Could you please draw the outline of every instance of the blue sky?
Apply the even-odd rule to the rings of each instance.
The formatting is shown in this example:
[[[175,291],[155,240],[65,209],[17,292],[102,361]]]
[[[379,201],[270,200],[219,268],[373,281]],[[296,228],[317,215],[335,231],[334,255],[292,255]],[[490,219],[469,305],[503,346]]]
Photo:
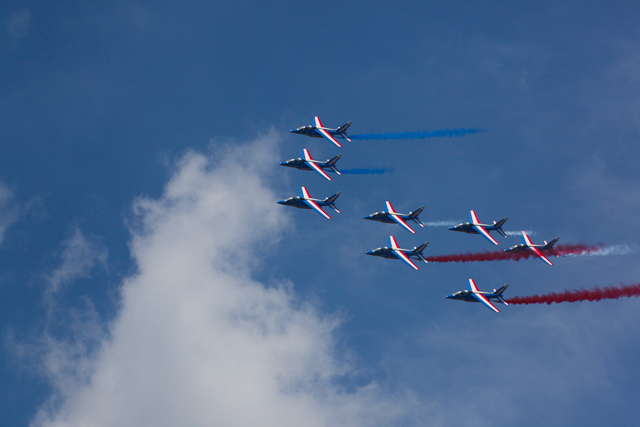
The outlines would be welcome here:
[[[482,290],[510,283],[509,296],[638,282],[640,87],[640,7],[633,2],[450,2],[446,3],[380,2],[232,2],[6,2],[0,6],[0,241],[1,419],[12,426],[135,425],[281,425],[575,425],[630,424],[638,419],[638,299],[506,308],[498,315],[477,305],[448,301],[443,296],[463,288],[471,276]],[[494,249],[486,240],[429,226],[412,235],[398,227],[361,220],[363,216],[383,209],[387,199],[401,212],[425,206],[422,221],[464,221],[472,208],[484,222],[509,217],[505,230],[531,230],[535,242],[560,236],[560,243],[599,243],[627,248],[618,255],[556,259],[553,268],[536,261],[425,265],[417,273],[402,263],[365,256],[363,252],[385,244],[392,233],[405,248],[431,241],[425,255]],[[323,140],[290,134],[288,130],[310,123],[316,114],[331,128],[352,120],[351,134],[477,128],[487,132],[460,137],[394,141],[353,141],[340,150]],[[342,153],[341,168],[388,168],[385,174],[340,176],[330,183],[315,174],[278,167],[278,162],[299,156],[304,147],[320,160]],[[330,222],[311,212],[277,206],[276,201],[297,193],[303,184],[318,198],[341,191],[338,214]],[[517,236],[501,240],[501,248],[519,243]]]

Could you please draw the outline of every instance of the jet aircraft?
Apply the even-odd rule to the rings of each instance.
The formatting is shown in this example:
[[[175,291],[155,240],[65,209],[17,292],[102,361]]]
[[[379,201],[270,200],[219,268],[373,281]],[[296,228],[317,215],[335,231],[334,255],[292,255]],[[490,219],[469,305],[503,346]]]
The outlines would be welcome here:
[[[507,305],[509,304],[504,299],[502,295],[509,285],[507,284],[503,286],[498,290],[494,289],[493,292],[483,292],[478,289],[474,280],[469,278],[469,290],[463,291],[459,291],[451,295],[446,296],[446,298],[471,302],[480,302],[482,303],[495,312],[500,312],[491,302],[491,300]]]
[[[325,171],[334,172],[341,175],[335,165],[342,155],[340,154],[324,162],[314,160],[307,149],[303,149],[302,158],[293,159],[280,163],[280,165],[307,171],[313,170],[328,180],[332,180]]]
[[[341,193],[339,192],[323,200],[319,199],[315,199],[311,197],[306,187],[301,187],[300,191],[301,197],[294,196],[277,202],[278,204],[296,207],[302,209],[313,209],[327,219],[332,219],[321,207],[324,206],[328,206],[335,210],[338,214],[340,212],[335,205],[335,202]]]
[[[544,244],[533,244],[530,239],[529,235],[524,231],[522,231],[523,244],[519,244],[511,247],[505,250],[505,252],[516,252],[520,251],[529,250],[533,252],[536,256],[549,265],[554,265],[542,254],[541,250],[546,250],[550,252],[557,257],[560,255],[552,248],[559,239],[559,236],[550,242],[544,241]]]
[[[389,201],[385,202],[387,211],[378,212],[365,216],[364,219],[377,221],[385,223],[397,223],[407,230],[412,233],[417,233],[405,222],[409,220],[413,221],[422,227],[425,227],[418,218],[419,214],[423,211],[424,207],[421,207],[415,211],[408,214],[397,213]]]
[[[416,270],[420,270],[411,259],[421,260],[428,264],[428,262],[422,254],[423,250],[428,246],[429,242],[427,242],[417,247],[414,247],[412,250],[399,248],[396,240],[394,236],[389,236],[389,247],[382,247],[366,252],[367,255],[378,256],[390,259],[400,259]]]
[[[487,239],[496,245],[500,244],[491,236],[490,231],[496,231],[506,238],[507,236],[504,232],[501,227],[508,220],[508,216],[498,222],[493,221],[493,224],[483,224],[479,221],[475,211],[471,210],[469,214],[470,222],[460,224],[449,228],[448,230],[464,232],[470,234],[480,234]]]
[[[328,128],[324,127],[319,117],[315,116],[314,119],[314,125],[306,125],[290,131],[289,132],[317,138],[326,138],[338,147],[343,147],[336,139],[336,137],[345,139],[351,143],[351,139],[347,136],[346,132],[352,123],[351,121],[336,129]]]

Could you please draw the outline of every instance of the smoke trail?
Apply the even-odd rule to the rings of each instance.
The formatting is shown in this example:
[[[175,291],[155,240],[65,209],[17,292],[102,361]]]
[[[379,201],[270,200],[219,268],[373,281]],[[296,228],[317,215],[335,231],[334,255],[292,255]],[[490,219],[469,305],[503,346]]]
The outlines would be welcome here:
[[[454,262],[479,262],[488,261],[511,260],[518,261],[522,259],[528,259],[536,256],[530,251],[526,250],[521,252],[512,252],[496,251],[492,252],[486,251],[473,253],[469,252],[468,253],[444,255],[426,257],[427,261],[439,263]],[[567,244],[555,246],[556,252],[561,256],[570,256],[591,255],[600,251],[605,247],[602,245]]]
[[[539,296],[537,295],[522,297],[516,296],[506,301],[511,304],[547,304],[568,302],[591,301],[600,301],[604,299],[617,299],[624,297],[640,296],[640,284],[628,285],[630,286],[623,285],[616,287],[612,286],[602,289],[595,285],[595,288],[588,290],[580,290],[566,291],[562,293],[551,293]]]
[[[393,172],[394,168],[377,168],[373,169],[369,168],[358,168],[356,169],[351,169],[341,170],[339,171],[343,174],[355,174],[359,175],[368,174],[380,174],[389,173]]]
[[[423,222],[424,225],[430,227],[447,227],[456,225],[462,222],[460,221],[434,221],[432,222]]]
[[[522,235],[522,231],[505,231],[505,234],[508,236],[518,236],[518,237]],[[530,236],[537,234],[535,231],[531,231],[523,230]]]
[[[621,255],[625,255],[637,251],[637,248],[633,248],[625,244],[626,245],[602,246],[596,251],[591,251],[583,253],[571,254],[567,254],[567,256],[598,256]]]
[[[368,134],[350,135],[350,138],[354,140],[389,140],[412,139],[423,139],[437,137],[455,137],[486,132],[481,129],[468,129],[462,128],[460,129],[431,131],[411,132],[383,133],[384,134]]]

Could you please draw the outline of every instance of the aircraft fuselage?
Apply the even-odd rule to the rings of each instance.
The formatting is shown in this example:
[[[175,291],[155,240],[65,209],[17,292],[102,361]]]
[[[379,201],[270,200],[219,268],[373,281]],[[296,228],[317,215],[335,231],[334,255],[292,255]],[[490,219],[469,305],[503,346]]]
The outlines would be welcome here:
[[[387,223],[395,224],[395,222],[390,216],[387,212],[376,212],[376,213],[363,217],[364,219]]]

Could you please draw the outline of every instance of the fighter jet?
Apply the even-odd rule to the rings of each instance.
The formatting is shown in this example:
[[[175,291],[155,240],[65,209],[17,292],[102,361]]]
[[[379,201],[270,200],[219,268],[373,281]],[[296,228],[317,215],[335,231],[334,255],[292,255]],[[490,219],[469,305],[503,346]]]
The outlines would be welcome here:
[[[314,160],[307,149],[303,149],[302,158],[293,159],[280,163],[280,165],[296,168],[296,169],[308,171],[313,170],[328,180],[332,180],[325,171],[325,169],[330,172],[334,172],[341,175],[335,165],[342,155],[340,154],[324,162]]]
[[[324,137],[340,148],[342,146],[336,139],[336,137],[345,139],[351,143],[351,139],[347,136],[346,132],[352,123],[351,121],[336,129],[328,128],[324,127],[320,119],[316,116],[314,120],[315,125],[306,125],[290,131],[292,133],[304,135],[316,138],[320,138]]]
[[[559,239],[559,236],[550,242],[544,241],[544,245],[537,244],[533,244],[530,239],[529,235],[524,231],[522,231],[523,244],[519,244],[511,247],[505,250],[505,252],[516,252],[520,251],[529,250],[533,252],[536,256],[549,265],[554,265],[542,254],[541,250],[546,250],[550,252],[557,257],[560,255],[552,248]]]
[[[428,264],[428,262],[422,254],[423,250],[428,246],[429,242],[427,242],[422,245],[413,248],[412,250],[399,248],[396,240],[394,236],[389,236],[389,247],[382,247],[366,252],[367,255],[378,256],[390,259],[400,259],[416,270],[420,270],[411,259],[421,260]]]
[[[424,207],[421,207],[415,211],[408,214],[397,213],[389,201],[385,201],[387,211],[378,212],[365,216],[364,219],[382,222],[385,223],[397,223],[407,230],[412,233],[416,233],[407,223],[406,221],[410,220],[423,227],[425,227],[418,218],[419,214],[423,211]]]
[[[470,222],[457,225],[449,228],[448,230],[464,232],[470,234],[480,234],[496,245],[500,244],[491,236],[490,231],[496,231],[506,238],[507,236],[504,232],[501,227],[508,220],[508,216],[498,222],[494,221],[492,225],[486,224],[481,224],[474,210],[471,210],[469,214]]]
[[[284,200],[279,201],[276,203],[283,205],[291,206],[302,209],[313,209],[327,219],[332,219],[320,206],[329,206],[338,213],[340,212],[335,205],[335,202],[341,193],[339,192],[323,200],[312,198],[309,193],[306,187],[301,187],[300,191],[301,197],[290,197]]]
[[[497,290],[495,289],[491,292],[483,292],[478,289],[474,280],[469,278],[469,290],[465,291],[459,291],[451,295],[446,296],[446,298],[471,302],[480,302],[482,303],[492,310],[499,313],[500,312],[491,302],[491,300],[507,305],[509,304],[504,299],[502,295],[509,285],[507,284]]]

